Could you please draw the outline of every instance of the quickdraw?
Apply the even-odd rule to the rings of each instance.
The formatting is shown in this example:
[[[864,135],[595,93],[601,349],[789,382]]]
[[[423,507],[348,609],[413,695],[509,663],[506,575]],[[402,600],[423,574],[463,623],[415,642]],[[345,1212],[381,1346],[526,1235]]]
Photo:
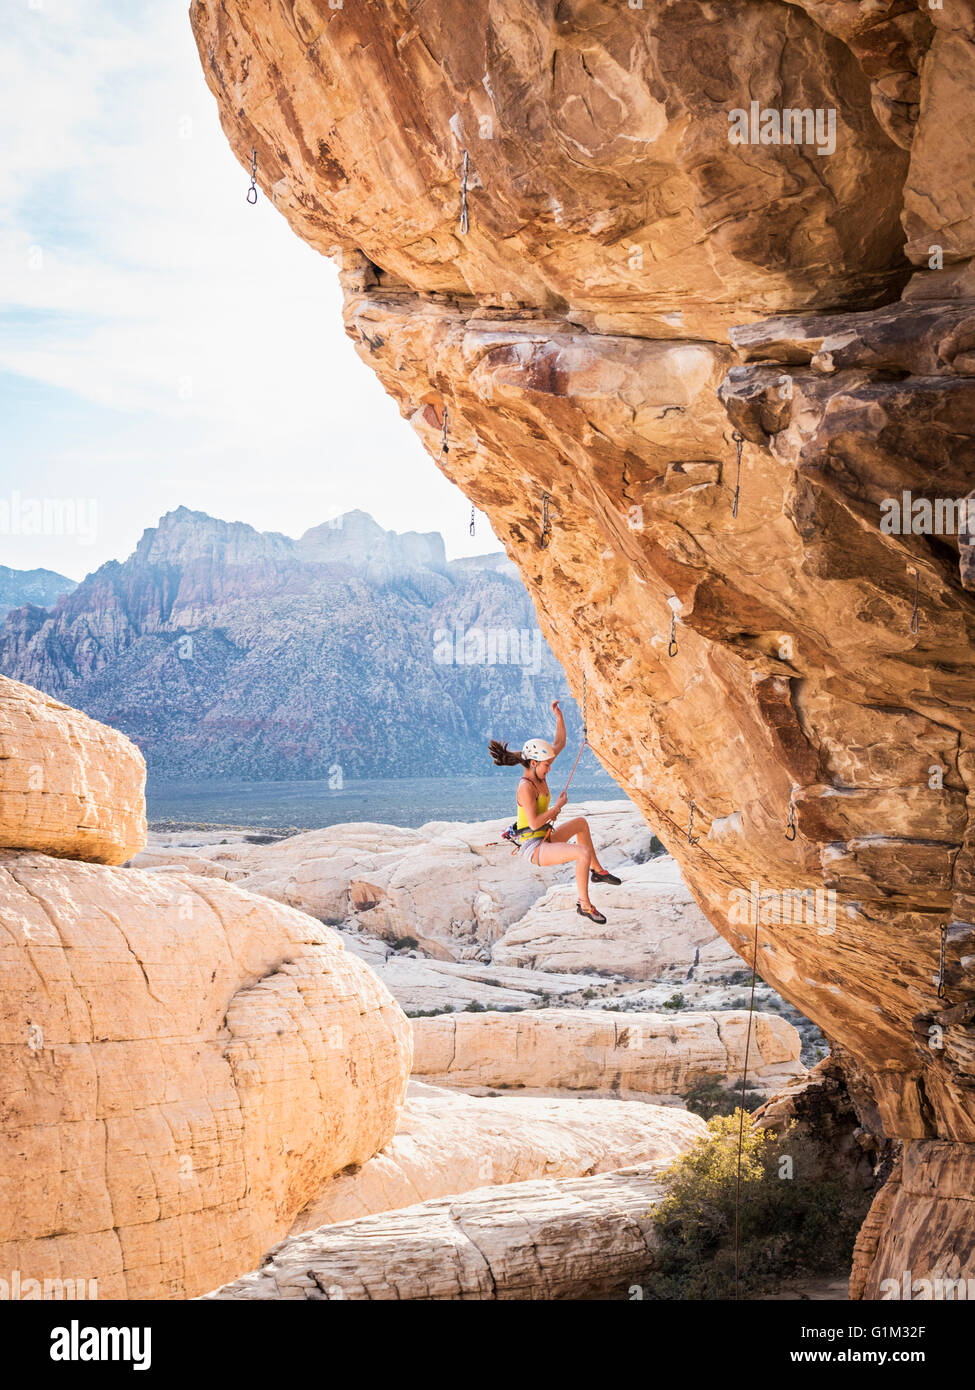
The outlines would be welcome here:
[[[733,439],[736,444],[737,452],[737,466],[736,481],[733,499],[732,510],[732,518],[736,519],[738,514],[739,504],[742,457],[742,453],[744,437],[737,429],[733,434]]]
[[[258,193],[256,181],[256,172],[257,160],[256,149],[252,148],[251,155],[250,186],[246,196],[246,200],[250,205],[255,205],[258,200]]]
[[[913,604],[913,610],[910,625],[910,630],[913,635],[917,635],[919,630],[919,572],[915,567],[915,590]]]
[[[549,512],[550,494],[547,492],[542,492],[542,526],[538,544],[540,549],[544,549],[548,548],[551,538],[551,527],[549,517]]]
[[[787,828],[785,832],[785,838],[791,842],[797,838],[796,811],[794,801],[794,790],[790,797],[788,813]]]
[[[461,208],[459,222],[459,231],[461,235],[467,235],[469,230],[469,215],[467,198],[469,163],[469,156],[467,150],[464,150],[463,155],[461,182]]]

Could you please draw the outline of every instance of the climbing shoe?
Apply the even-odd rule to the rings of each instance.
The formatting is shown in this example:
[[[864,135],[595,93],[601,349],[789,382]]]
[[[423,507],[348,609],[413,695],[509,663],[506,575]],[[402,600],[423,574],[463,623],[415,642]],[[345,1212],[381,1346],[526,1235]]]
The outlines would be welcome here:
[[[590,877],[592,882],[607,885],[619,886],[622,883],[620,878],[608,872],[600,873],[591,870]]]
[[[577,912],[584,917],[599,925],[605,924],[607,919],[594,908],[587,910],[582,907],[581,903],[577,902]]]

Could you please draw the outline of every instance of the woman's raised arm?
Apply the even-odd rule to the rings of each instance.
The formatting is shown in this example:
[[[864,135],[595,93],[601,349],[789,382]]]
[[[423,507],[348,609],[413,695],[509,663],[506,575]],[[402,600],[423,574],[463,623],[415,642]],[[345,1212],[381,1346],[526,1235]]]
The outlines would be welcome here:
[[[553,700],[551,707],[556,716],[556,730],[553,745],[555,757],[562,752],[566,744],[566,728],[563,714],[558,700]]]

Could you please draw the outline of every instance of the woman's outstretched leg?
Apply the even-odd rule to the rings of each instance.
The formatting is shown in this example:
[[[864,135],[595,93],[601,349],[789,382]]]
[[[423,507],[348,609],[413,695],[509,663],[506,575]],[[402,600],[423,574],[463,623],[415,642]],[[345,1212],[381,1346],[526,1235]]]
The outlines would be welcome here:
[[[588,823],[583,817],[577,817],[568,821],[554,829],[548,842],[563,842],[575,836],[579,846],[586,849],[590,855],[591,867],[595,873],[600,874],[605,872],[602,867],[595,849]]]

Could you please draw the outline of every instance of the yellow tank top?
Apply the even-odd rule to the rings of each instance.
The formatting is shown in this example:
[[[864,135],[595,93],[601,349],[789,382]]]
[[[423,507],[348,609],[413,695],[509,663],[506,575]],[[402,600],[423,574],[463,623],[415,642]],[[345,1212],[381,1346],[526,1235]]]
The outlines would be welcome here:
[[[519,830],[527,829],[528,821],[524,807],[519,803],[517,807],[517,816],[516,825]],[[536,800],[536,811],[540,814],[548,809],[551,797],[547,794],[540,794]],[[547,828],[541,828],[522,837],[523,839],[542,838],[546,836],[548,832]]]

